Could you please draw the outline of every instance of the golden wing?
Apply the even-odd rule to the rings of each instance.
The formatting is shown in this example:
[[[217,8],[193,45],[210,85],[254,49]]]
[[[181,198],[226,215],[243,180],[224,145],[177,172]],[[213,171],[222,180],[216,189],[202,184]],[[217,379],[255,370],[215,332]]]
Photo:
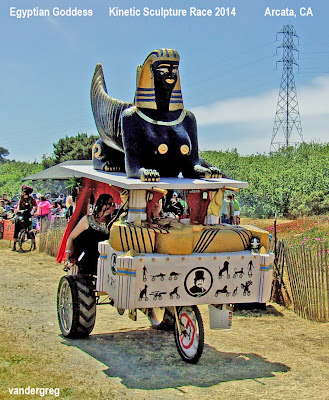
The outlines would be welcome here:
[[[97,63],[92,80],[91,87],[91,105],[97,129],[103,142],[110,147],[123,152],[123,148],[121,130],[121,115],[124,110],[133,105],[114,98],[108,95],[103,72],[102,65]]]

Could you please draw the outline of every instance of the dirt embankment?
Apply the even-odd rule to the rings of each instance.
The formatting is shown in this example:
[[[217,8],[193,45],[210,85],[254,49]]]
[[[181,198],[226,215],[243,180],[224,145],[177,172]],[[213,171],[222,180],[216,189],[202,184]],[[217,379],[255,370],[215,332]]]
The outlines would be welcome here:
[[[120,317],[114,308],[108,305],[98,306],[96,327],[88,340],[68,340],[62,337],[58,328],[56,310],[56,295],[58,281],[64,273],[52,257],[36,252],[22,254],[10,251],[6,241],[0,241],[0,336],[0,399],[33,399],[41,396],[10,396],[8,388],[19,387],[48,387],[61,389],[59,398],[76,400],[103,399],[218,399],[274,399],[278,400],[329,399],[329,324],[319,324],[306,321],[276,305],[269,306],[266,313],[239,313],[233,319],[231,332],[209,330],[207,307],[201,307],[205,328],[205,349],[201,359],[197,365],[189,365],[182,362],[176,350],[173,334],[169,332],[160,332],[152,330],[145,315],[138,314],[138,322],[133,322],[125,315]],[[53,394],[44,398],[56,398]]]

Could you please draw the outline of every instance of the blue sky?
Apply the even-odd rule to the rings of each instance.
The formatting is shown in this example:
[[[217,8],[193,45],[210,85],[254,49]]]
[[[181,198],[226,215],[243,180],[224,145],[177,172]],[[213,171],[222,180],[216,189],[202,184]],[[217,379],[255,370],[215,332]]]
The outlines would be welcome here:
[[[91,80],[96,63],[102,62],[109,94],[122,100],[132,101],[135,89],[136,68],[153,49],[163,47],[174,48],[181,54],[180,73],[185,108],[194,111],[198,124],[200,149],[225,150],[235,148],[242,154],[263,153],[269,151],[283,64],[275,65],[281,54],[275,55],[277,46],[281,43],[282,35],[275,41],[277,32],[286,24],[293,24],[299,36],[299,72],[295,76],[304,140],[328,142],[329,110],[329,52],[328,48],[329,28],[328,20],[329,6],[327,2],[290,0],[224,0],[218,1],[166,0],[55,0],[2,0],[0,7],[1,53],[0,74],[1,80],[0,145],[10,151],[9,158],[24,161],[40,160],[43,154],[52,154],[54,144],[62,137],[74,135],[80,132],[97,133],[90,108],[89,91]],[[130,8],[179,8],[188,10],[193,6],[214,10],[218,5],[236,9],[236,16],[213,17],[108,17],[109,7]],[[32,17],[28,19],[10,17],[10,6],[19,9],[49,9],[51,14],[54,7],[88,9],[93,11],[93,17]],[[264,17],[266,6],[278,8],[293,8],[298,17]],[[313,16],[303,17],[298,14],[302,6],[312,8]]]

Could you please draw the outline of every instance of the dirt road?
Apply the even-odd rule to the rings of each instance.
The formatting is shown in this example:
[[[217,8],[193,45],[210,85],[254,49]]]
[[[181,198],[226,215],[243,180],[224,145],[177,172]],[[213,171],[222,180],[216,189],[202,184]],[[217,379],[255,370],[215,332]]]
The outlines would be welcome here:
[[[10,395],[8,388],[19,387],[48,387],[61,389],[59,398],[79,400],[90,399],[209,399],[237,399],[241,400],[270,399],[280,400],[329,399],[329,325],[306,321],[276,305],[269,306],[266,313],[240,313],[233,318],[232,331],[226,332],[209,329],[207,307],[201,307],[205,328],[205,349],[201,359],[197,365],[189,365],[182,362],[176,350],[172,333],[153,330],[144,314],[138,314],[138,322],[133,322],[126,315],[120,316],[112,306],[98,306],[96,327],[88,340],[67,340],[60,335],[56,312],[56,295],[58,282],[63,273],[61,266],[51,257],[37,252],[22,254],[10,251],[7,241],[0,241],[0,336],[0,399],[29,399],[41,397],[29,395],[25,397]],[[43,398],[57,398],[49,394]]]

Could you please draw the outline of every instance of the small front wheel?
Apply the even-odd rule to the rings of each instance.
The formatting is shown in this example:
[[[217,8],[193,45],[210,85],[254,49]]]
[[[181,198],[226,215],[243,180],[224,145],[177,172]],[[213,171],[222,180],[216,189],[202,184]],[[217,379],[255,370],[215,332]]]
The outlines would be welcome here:
[[[177,320],[175,320],[175,325],[174,330],[176,346],[179,353],[183,361],[190,363],[197,363],[202,354],[204,346],[204,328],[201,314],[197,306],[185,306],[181,307],[177,307],[177,314],[180,327],[180,333],[177,324]]]

